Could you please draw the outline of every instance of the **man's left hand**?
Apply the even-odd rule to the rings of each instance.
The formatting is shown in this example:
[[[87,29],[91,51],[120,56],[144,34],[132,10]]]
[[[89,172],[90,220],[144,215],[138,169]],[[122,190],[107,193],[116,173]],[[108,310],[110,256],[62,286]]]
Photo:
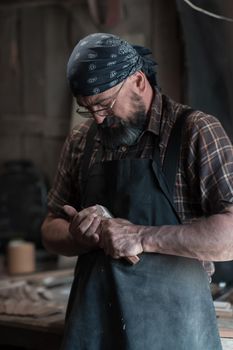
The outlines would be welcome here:
[[[142,241],[142,236],[141,227],[133,224],[125,219],[114,218],[110,219],[102,220],[101,225],[100,246],[104,249],[105,253],[117,259],[118,258],[137,255],[143,252]]]

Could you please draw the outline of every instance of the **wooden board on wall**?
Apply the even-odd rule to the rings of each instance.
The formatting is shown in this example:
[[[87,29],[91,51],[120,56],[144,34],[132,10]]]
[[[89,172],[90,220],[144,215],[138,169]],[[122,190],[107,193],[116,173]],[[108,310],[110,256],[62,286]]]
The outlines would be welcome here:
[[[46,91],[45,80],[45,62],[46,58],[45,43],[45,28],[44,23],[46,19],[46,9],[43,7],[33,8],[27,7],[20,10],[21,28],[21,52],[22,90],[23,113],[26,115],[29,114],[33,114],[40,115],[40,117],[45,115],[45,95]]]
[[[54,150],[59,151],[69,129],[70,121],[70,103],[71,97],[66,80],[66,66],[69,42],[67,30],[68,22],[67,13],[61,5],[32,7],[27,6],[4,9],[0,6],[0,22],[1,58],[0,73],[2,78],[0,84],[0,163],[10,159],[30,159],[42,170],[46,173],[45,159],[48,166],[48,173],[52,176],[56,170],[58,154],[47,148],[47,139],[51,137]]]
[[[1,58],[0,73],[4,78],[4,83],[0,82],[0,148],[4,149],[4,154],[0,151],[0,163],[7,158],[11,159],[15,157],[19,159],[27,157],[48,173],[50,177],[54,176],[61,147],[69,130],[71,117],[72,101],[66,78],[66,66],[69,55],[75,44],[84,36],[97,31],[110,32],[124,36],[127,34],[133,41],[136,37],[139,43],[149,46],[153,35],[153,19],[151,13],[152,0],[145,0],[142,7],[141,0],[122,0],[122,15],[119,22],[113,27],[97,27],[90,15],[87,2],[83,0],[78,2],[72,4],[65,1],[59,1],[51,5],[45,3],[41,6],[27,6],[30,2],[25,2],[22,8],[14,2],[15,6],[4,8],[0,6],[0,41],[5,43],[0,47],[2,56]],[[17,138],[17,153],[12,147],[12,138]]]
[[[46,15],[45,29],[46,33],[45,40],[46,59],[45,63],[46,75],[46,115],[55,122],[58,120],[67,120],[67,125],[69,124],[69,120],[71,107],[71,97],[66,76],[66,67],[71,48],[69,46],[69,13],[63,9],[65,8],[50,6],[47,8]]]
[[[21,87],[20,83],[21,75],[19,53],[20,50],[18,38],[19,22],[19,15],[18,11],[8,9],[6,10],[1,10],[0,15],[0,43],[1,41],[0,50],[0,74],[1,78],[0,83],[0,114],[11,113],[16,115],[21,112],[21,93],[20,95]]]
[[[183,102],[183,76],[182,72],[183,68],[183,62],[182,41],[180,36],[179,23],[176,7],[176,1],[151,0],[151,21],[152,25],[151,30],[151,44],[154,56],[158,63],[158,82],[162,89],[162,91],[170,96],[175,100],[179,102]]]

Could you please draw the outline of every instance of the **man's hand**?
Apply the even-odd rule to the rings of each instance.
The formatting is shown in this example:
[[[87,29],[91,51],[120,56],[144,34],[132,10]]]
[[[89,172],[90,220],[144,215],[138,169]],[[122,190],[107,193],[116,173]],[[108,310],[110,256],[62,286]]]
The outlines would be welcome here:
[[[77,244],[87,250],[95,248],[99,246],[99,231],[100,223],[103,217],[99,215],[96,206],[86,208],[79,212],[77,212],[75,208],[66,204],[63,208],[65,212],[69,217],[70,219],[69,232],[72,237]]]
[[[142,243],[142,232],[140,232],[140,226],[133,225],[132,223],[124,219],[118,219],[110,219],[102,220],[101,222],[100,245],[104,250],[106,254],[110,255],[114,258],[119,258],[129,256],[134,256],[143,252]]]

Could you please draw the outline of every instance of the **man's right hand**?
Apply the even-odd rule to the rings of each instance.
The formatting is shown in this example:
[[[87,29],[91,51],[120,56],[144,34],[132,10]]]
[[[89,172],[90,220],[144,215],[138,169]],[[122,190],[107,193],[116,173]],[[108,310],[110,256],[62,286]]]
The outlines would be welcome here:
[[[103,218],[98,212],[96,206],[86,208],[79,212],[77,212],[75,208],[66,204],[63,208],[65,212],[69,217],[70,221],[69,232],[72,237],[77,244],[78,245],[86,250],[92,249],[98,247],[99,239],[99,235],[100,223]]]

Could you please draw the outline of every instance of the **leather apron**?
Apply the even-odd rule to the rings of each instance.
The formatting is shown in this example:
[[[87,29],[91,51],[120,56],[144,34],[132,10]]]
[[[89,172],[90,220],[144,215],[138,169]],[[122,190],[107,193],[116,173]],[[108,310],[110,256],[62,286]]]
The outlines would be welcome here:
[[[62,349],[70,350],[222,350],[216,323],[216,318],[207,275],[199,261],[194,259],[154,253],[146,253],[140,254],[140,262],[135,265],[131,265],[123,259],[116,260],[107,255],[100,249],[79,257],[67,311],[67,316],[64,339]],[[158,151],[158,145],[156,145],[154,159],[123,159],[94,164],[88,173],[82,205],[86,207],[97,204],[105,205],[116,217],[126,218],[135,224],[157,226],[181,224],[174,207],[168,185],[161,169]],[[170,182],[174,182],[176,170],[174,162],[174,149],[179,150],[179,126],[170,138],[170,154],[166,154],[167,174]]]

